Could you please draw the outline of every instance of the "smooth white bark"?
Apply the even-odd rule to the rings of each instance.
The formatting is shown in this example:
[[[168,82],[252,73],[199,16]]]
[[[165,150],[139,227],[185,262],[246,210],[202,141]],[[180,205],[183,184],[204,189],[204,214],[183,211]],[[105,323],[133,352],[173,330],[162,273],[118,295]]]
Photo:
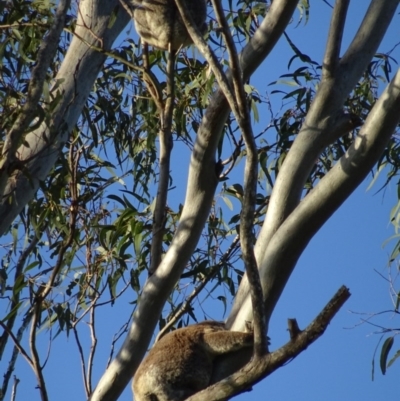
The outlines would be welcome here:
[[[209,213],[217,183],[215,154],[224,125],[229,113],[229,108],[226,101],[221,92],[217,91],[210,103],[197,134],[190,165],[186,196],[179,226],[170,247],[163,259],[155,274],[149,278],[144,287],[127,337],[117,355],[101,379],[91,397],[91,401],[111,401],[116,400],[131,378],[138,366],[146,351],[155,328],[163,306],[186,265],[197,243]],[[297,4],[297,0],[275,0],[260,28],[242,53],[241,61],[245,77],[249,77],[265,58],[276,43],[290,19]]]
[[[106,56],[94,50],[89,49],[87,44],[77,37],[74,37],[59,71],[55,77],[55,82],[59,83],[59,90],[62,94],[62,98],[54,111],[50,127],[43,123],[40,128],[26,135],[25,140],[30,146],[21,145],[17,152],[17,156],[24,166],[29,175],[21,171],[17,172],[9,178],[0,202],[0,236],[6,232],[15,218],[33,197],[39,186],[40,181],[44,180],[54,165],[62,148],[66,142],[79,117],[105,60]],[[115,0],[104,2],[100,0],[82,0],[79,4],[79,9],[76,33],[88,43],[109,50],[117,36],[128,22],[129,18],[123,9],[119,10],[116,20],[112,27],[108,27],[110,16],[119,3]],[[96,38],[102,38],[101,44]]]
[[[313,236],[359,185],[364,179],[379,159],[400,120],[400,69],[394,77],[374,106],[353,144],[346,153],[303,200],[278,229],[270,241],[263,255],[263,262],[259,267],[264,290],[264,295],[267,318],[270,318],[274,308],[301,254]],[[251,301],[248,293],[242,300],[241,308],[235,316],[234,328],[241,327],[241,322],[251,319]]]
[[[351,127],[351,123],[346,123],[347,116],[342,112],[343,105],[347,97],[367,67],[378,47],[392,19],[399,2],[395,0],[373,0],[352,42],[338,64],[336,71],[331,72],[322,80],[304,123],[291,148],[281,168],[272,192],[267,214],[255,246],[255,252],[261,276],[265,278],[269,275],[269,254],[266,250],[280,226],[299,204],[304,185],[314,164],[322,150],[340,136],[348,132]],[[252,316],[247,303],[248,291],[248,282],[246,276],[242,281],[227,323],[235,330],[242,330],[244,323],[243,316]],[[274,287],[263,279],[265,299],[270,297],[269,291],[275,292]],[[289,276],[282,273],[282,279],[285,284]],[[267,309],[272,313],[271,307],[275,305],[276,299],[272,305],[266,305]]]

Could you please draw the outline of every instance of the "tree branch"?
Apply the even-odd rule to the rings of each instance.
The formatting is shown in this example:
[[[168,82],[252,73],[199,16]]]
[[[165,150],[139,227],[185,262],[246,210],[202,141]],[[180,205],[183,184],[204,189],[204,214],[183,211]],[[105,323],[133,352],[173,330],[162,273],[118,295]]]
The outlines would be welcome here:
[[[26,145],[21,145],[17,150],[19,158],[25,169],[29,171],[29,176],[23,171],[15,171],[14,175],[9,179],[0,199],[0,235],[5,233],[14,219],[33,197],[39,186],[40,181],[44,180],[57,159],[59,152],[67,140],[70,132],[75,125],[106,57],[105,55],[88,48],[87,44],[74,36],[59,71],[54,79],[57,89],[61,95],[61,99],[52,113],[51,127],[43,123],[38,129],[31,132],[25,136],[24,141]],[[80,11],[75,32],[90,44],[98,44],[97,38],[101,38],[101,45],[105,50],[109,49],[115,39],[129,20],[129,16],[123,11],[118,13],[117,17],[112,26],[109,26],[110,16],[118,4],[117,0],[105,2],[98,0],[82,0],[79,4]],[[88,26],[94,26],[93,30],[89,31]]]
[[[346,287],[342,286],[324,308],[321,312],[309,325],[304,331],[300,331],[296,336],[283,346],[277,350],[262,357],[253,359],[239,371],[189,398],[185,401],[221,401],[233,396],[249,390],[249,388],[295,358],[322,335],[333,318],[350,296],[350,292]]]
[[[149,275],[153,274],[161,261],[162,247],[164,233],[168,190],[170,174],[170,163],[171,153],[173,145],[172,131],[172,121],[174,106],[174,81],[175,59],[175,51],[170,50],[167,65],[167,86],[166,84],[167,95],[165,103],[163,101],[163,109],[159,110],[160,114],[161,128],[159,134],[160,154],[159,159],[159,180],[153,217],[153,221],[151,251],[151,263],[149,269]]]
[[[353,40],[344,54],[339,63],[339,68],[338,75],[342,75],[342,80],[341,85],[347,85],[347,91],[352,90],[374,55],[385,34],[390,23],[395,13],[399,3],[395,0],[372,0],[363,20]]]
[[[27,353],[23,347],[21,346],[20,341],[21,338],[16,337],[0,319],[0,326],[3,327],[3,330],[7,331],[8,335],[10,336],[13,341],[15,346],[20,354],[25,358],[32,368],[33,367],[33,363],[32,360]],[[29,322],[29,319],[26,320]],[[25,325],[24,329],[26,327]]]
[[[48,401],[48,397],[47,390],[43,374],[43,369],[40,363],[40,360],[36,345],[36,333],[37,327],[39,323],[39,319],[41,312],[41,308],[42,304],[37,301],[33,307],[31,327],[29,338],[29,344],[32,357],[32,368],[36,377],[37,382],[37,386],[39,390],[42,401]]]
[[[224,125],[229,112],[229,108],[222,92],[218,91],[211,100],[198,131],[191,158],[185,202],[179,225],[169,249],[165,255],[155,273],[149,278],[144,286],[128,335],[116,357],[100,380],[92,396],[90,401],[108,401],[115,400],[126,386],[144,356],[165,301],[179,278],[197,243],[210,210],[218,179],[216,172],[215,154]],[[243,51],[240,59],[245,80],[258,67],[274,46],[288,23],[297,5],[297,0],[274,0],[269,12],[258,30]]]
[[[243,81],[243,73],[239,61],[235,46],[220,0],[212,0],[212,2],[218,22],[222,29],[222,33],[227,47],[229,58],[229,65],[233,83],[234,93],[224,93],[230,105],[232,105],[227,96],[234,96],[237,103],[236,119],[241,131],[247,151],[244,178],[244,192],[240,223],[240,240],[243,259],[247,275],[249,279],[254,321],[254,352],[256,357],[260,357],[266,353],[268,348],[266,333],[266,325],[263,304],[263,294],[258,271],[257,264],[254,253],[254,237],[253,228],[257,189],[258,169],[258,153],[252,129],[250,114],[246,99]]]
[[[343,113],[342,109],[345,100],[367,67],[379,44],[396,10],[398,4],[397,0],[385,0],[379,1],[373,0],[374,6],[369,9],[354,42],[358,45],[351,44],[352,64],[343,61],[344,57],[340,61],[337,74],[332,78],[325,77],[321,83],[302,127],[285,159],[275,183],[271,196],[268,211],[255,247],[256,257],[262,277],[269,264],[266,250],[275,233],[299,203],[304,185],[315,162],[322,150],[336,139],[358,125],[358,121]],[[246,276],[242,281],[230,316],[228,320],[228,325],[234,324],[234,330],[240,330],[243,325],[244,320],[237,320],[236,317],[243,305],[243,300],[247,297],[248,289]],[[374,36],[370,43],[362,39],[367,26],[371,30],[377,29],[377,35],[368,32],[368,37]],[[359,60],[354,53],[356,49],[361,53]],[[263,285],[264,295],[267,287]],[[347,55],[346,60],[351,58]],[[264,278],[261,283],[265,283]],[[247,315],[248,311],[243,314]]]
[[[71,0],[60,0],[58,5],[53,24],[47,35],[43,40],[40,48],[38,52],[36,65],[32,70],[29,82],[26,102],[23,106],[21,112],[6,137],[2,152],[2,158],[0,164],[0,194],[4,196],[4,190],[10,176],[16,168],[13,164],[17,157],[16,153],[17,149],[21,144],[23,136],[32,120],[37,116],[37,109],[40,98],[42,94],[45,77],[51,62],[56,53],[61,33],[64,27],[66,14],[70,6]]]
[[[323,64],[323,78],[327,79],[332,77],[336,74],[339,61],[342,40],[348,8],[350,0],[337,0],[334,8],[330,26],[325,54]]]
[[[353,144],[346,153],[303,200],[279,228],[266,248],[264,255],[264,263],[261,270],[261,279],[264,287],[264,296],[267,318],[269,319],[280,296],[301,254],[311,239],[329,218],[343,203],[365,178],[380,157],[400,120],[400,68],[372,109]],[[242,321],[251,319],[251,304],[248,294],[243,301],[242,307],[231,320],[235,329],[240,328]]]

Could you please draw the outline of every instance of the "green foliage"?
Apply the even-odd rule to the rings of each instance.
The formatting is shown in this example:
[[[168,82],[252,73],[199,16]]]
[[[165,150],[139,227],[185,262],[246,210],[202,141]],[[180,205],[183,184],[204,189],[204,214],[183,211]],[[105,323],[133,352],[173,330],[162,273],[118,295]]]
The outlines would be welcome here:
[[[148,274],[155,197],[159,180],[158,139],[160,124],[157,108],[142,78],[142,48],[132,38],[124,38],[102,69],[77,125],[51,173],[41,185],[40,190],[12,226],[1,253],[0,292],[9,302],[1,310],[3,323],[13,332],[16,321],[23,330],[31,318],[33,301],[49,281],[54,270],[58,272],[51,291],[42,303],[38,327],[52,338],[75,331],[87,315],[103,304],[113,305],[122,299],[135,305]],[[243,191],[241,181],[231,172],[239,167],[245,153],[243,141],[235,121],[231,117],[226,123],[219,150],[219,156],[225,169],[222,174],[222,189],[217,195],[201,239],[160,318],[160,328],[178,313],[177,326],[209,316],[210,312],[204,309],[204,316],[195,316],[193,303],[203,304],[210,297],[218,300],[224,313],[243,276],[237,237]],[[281,166],[306,116],[320,81],[321,66],[295,45],[295,40],[285,35],[294,55],[287,62],[288,70],[267,87],[256,87],[249,83],[245,88],[254,121],[259,132],[256,136],[260,162],[259,184],[263,190],[257,197],[256,225],[261,226],[267,210],[270,191]],[[27,87],[39,46],[53,19],[55,5],[46,1],[14,1],[12,7],[7,3],[0,19],[0,142],[16,119],[26,98]],[[162,251],[168,249],[179,221],[183,202],[183,185],[196,132],[216,85],[207,65],[193,48],[178,53],[175,75],[176,88],[173,122],[174,159],[169,178],[170,200],[166,209]],[[379,82],[389,80],[394,59],[388,54],[378,54],[346,103],[346,110],[363,120],[373,105],[379,91]],[[227,18],[239,48],[251,37],[268,10],[269,4],[258,0],[227,1]],[[315,164],[304,191],[308,192],[347,150],[356,131],[325,149]],[[51,110],[59,99],[51,99],[49,88],[68,48],[70,34],[64,33],[55,58],[48,73],[34,128],[42,121],[51,119]],[[388,181],[396,176],[400,163],[398,138],[393,138],[378,166],[389,168]],[[160,51],[151,51],[150,58],[151,70],[160,82],[161,89],[165,90],[166,54]],[[211,17],[208,36],[221,63],[226,65],[225,48],[215,18]],[[381,353],[381,368],[384,373],[393,338]],[[301,19],[309,19],[309,1],[300,1]],[[0,358],[9,339],[7,335],[0,337]],[[398,257],[400,241],[391,257]],[[269,123],[259,117],[269,113]],[[131,319],[130,311],[124,319]],[[388,365],[398,357],[398,352]]]

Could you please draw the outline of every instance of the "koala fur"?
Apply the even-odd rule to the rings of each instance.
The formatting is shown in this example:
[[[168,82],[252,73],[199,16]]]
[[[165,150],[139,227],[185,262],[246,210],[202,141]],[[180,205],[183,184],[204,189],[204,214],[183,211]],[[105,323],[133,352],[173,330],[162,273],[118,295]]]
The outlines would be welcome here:
[[[218,322],[207,321],[179,329],[164,335],[154,346],[142,362],[134,376],[133,389],[135,401],[181,401],[209,386],[212,377],[214,361],[218,356],[253,346],[253,334],[248,332],[235,332],[226,330],[224,323]]]
[[[177,8],[174,0],[128,0],[133,11],[133,16],[136,30],[144,42],[161,49],[167,50],[170,42],[172,50],[177,50],[181,47],[190,45],[192,41],[180,16],[179,10]],[[207,28],[205,22],[207,14],[206,4],[206,0],[186,0],[186,4],[196,24],[203,34]]]

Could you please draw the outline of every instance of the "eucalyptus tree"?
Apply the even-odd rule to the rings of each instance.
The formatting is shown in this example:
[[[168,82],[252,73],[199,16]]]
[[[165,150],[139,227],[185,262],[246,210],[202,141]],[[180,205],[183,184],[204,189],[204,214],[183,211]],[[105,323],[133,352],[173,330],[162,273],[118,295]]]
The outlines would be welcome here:
[[[397,11],[398,0],[372,0],[358,29],[347,48],[341,46],[349,0],[337,0],[333,9],[324,58],[319,64],[303,53],[285,31],[296,18],[308,19],[310,7],[307,1],[288,0],[224,2],[213,0],[208,8],[208,31],[204,38],[194,25],[183,0],[175,1],[195,46],[174,54],[154,49],[145,57],[140,42],[122,34],[132,18],[119,1],[82,0],[78,5],[62,0],[55,5],[42,1],[4,3],[0,23],[1,63],[0,92],[1,96],[0,231],[4,239],[1,270],[2,294],[10,301],[3,311],[0,356],[9,346],[11,358],[4,376],[2,398],[6,395],[17,356],[21,354],[34,371],[42,400],[49,400],[43,363],[46,358],[37,343],[41,327],[74,335],[82,363],[86,396],[94,401],[117,399],[132,377],[148,347],[157,324],[165,331],[197,320],[200,313],[193,306],[203,292],[227,288],[234,302],[226,323],[230,329],[243,330],[246,321],[254,321],[255,354],[234,355],[236,363],[222,358],[217,368],[220,381],[190,399],[225,399],[244,391],[301,352],[321,335],[350,292],[344,287],[303,332],[294,320],[290,322],[290,341],[281,348],[269,353],[266,334],[270,318],[297,262],[312,237],[352,193],[375,165],[388,164],[394,173],[398,167],[395,131],[400,119],[400,72],[391,73],[391,54],[375,55]],[[249,81],[254,71],[265,69],[265,61],[283,34],[302,66],[286,75],[298,86],[281,97],[293,100],[272,116],[258,135],[251,122],[259,117],[258,108],[273,106]],[[93,363],[97,343],[96,318],[99,306],[111,305],[121,308],[125,296],[133,297],[134,311],[126,314],[126,324],[117,338],[126,337],[98,384],[92,383]],[[188,174],[185,198],[172,195],[181,169]],[[90,327],[92,345],[87,356],[83,349],[80,328],[85,319]],[[218,201],[234,198],[241,204],[227,215]],[[378,71],[384,71],[385,88],[378,87]],[[232,173],[244,169],[243,179]],[[225,306],[228,300],[219,294],[219,299]]]

